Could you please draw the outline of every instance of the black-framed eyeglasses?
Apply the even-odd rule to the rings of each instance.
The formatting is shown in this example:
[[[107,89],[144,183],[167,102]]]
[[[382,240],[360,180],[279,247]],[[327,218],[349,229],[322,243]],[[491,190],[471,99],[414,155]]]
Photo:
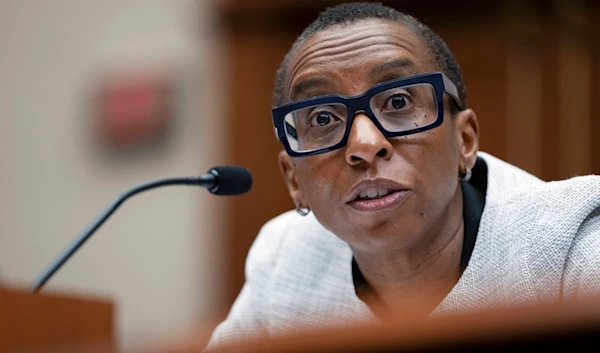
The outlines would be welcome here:
[[[354,118],[359,113],[363,113],[370,118],[385,137],[393,137],[409,135],[432,129],[442,124],[444,115],[443,102],[444,91],[450,95],[462,110],[462,104],[455,84],[440,72],[433,72],[391,80],[377,84],[361,95],[350,97],[335,94],[310,98],[284,104],[272,109],[273,122],[276,135],[291,157],[310,156],[335,150],[346,145]]]

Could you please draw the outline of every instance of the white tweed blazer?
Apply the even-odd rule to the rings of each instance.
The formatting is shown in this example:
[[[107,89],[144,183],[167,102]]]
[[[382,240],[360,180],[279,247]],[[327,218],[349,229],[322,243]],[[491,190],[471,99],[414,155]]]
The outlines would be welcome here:
[[[488,165],[488,184],[485,207],[482,215],[475,245],[468,265],[458,282],[431,315],[436,315],[483,308],[511,303],[525,304],[547,299],[574,298],[600,291],[600,176],[580,176],[561,181],[545,182],[516,167],[481,151],[479,155]],[[350,320],[377,320],[368,307],[355,294],[351,266],[353,255],[348,245],[319,224],[314,216],[301,217],[294,211],[289,211],[269,221],[261,230],[251,248],[246,261],[246,281],[227,318],[214,330],[208,348],[213,347],[221,342],[259,333],[271,334],[300,329],[312,329]]]

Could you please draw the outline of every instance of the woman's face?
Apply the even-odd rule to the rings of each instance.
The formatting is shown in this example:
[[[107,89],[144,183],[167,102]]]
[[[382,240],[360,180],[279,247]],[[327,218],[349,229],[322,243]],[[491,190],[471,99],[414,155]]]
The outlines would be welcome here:
[[[477,146],[477,121],[470,110],[453,118],[446,108],[443,125],[431,130],[407,136],[387,139],[366,115],[358,113],[353,123],[347,145],[341,149],[314,156],[291,159],[284,151],[280,156],[280,163],[292,198],[311,208],[320,223],[339,237],[350,244],[353,249],[372,253],[391,252],[429,242],[449,225],[449,221],[462,213],[458,175],[460,170],[474,165]],[[288,66],[285,97],[287,101],[335,93],[349,96],[361,94],[375,84],[395,78],[430,72],[439,71],[432,56],[420,38],[410,30],[398,23],[386,20],[370,19],[343,26],[336,26],[316,33],[297,49]],[[449,98],[445,95],[445,108]]]

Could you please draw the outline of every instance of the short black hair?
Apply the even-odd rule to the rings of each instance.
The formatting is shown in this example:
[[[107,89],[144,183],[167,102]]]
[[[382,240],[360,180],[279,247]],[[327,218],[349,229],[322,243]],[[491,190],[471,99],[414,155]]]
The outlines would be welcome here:
[[[290,59],[295,52],[306,40],[319,31],[338,25],[351,24],[361,20],[372,19],[384,19],[398,22],[412,31],[422,39],[431,53],[440,70],[457,86],[458,94],[464,108],[466,108],[466,91],[460,67],[443,39],[437,35],[434,31],[413,16],[401,12],[380,3],[368,2],[355,2],[343,4],[328,8],[317,17],[300,35],[296,40],[290,50],[285,56],[276,74],[273,98],[273,104],[277,106],[283,103],[284,81]],[[455,112],[461,108],[452,100],[451,111]]]

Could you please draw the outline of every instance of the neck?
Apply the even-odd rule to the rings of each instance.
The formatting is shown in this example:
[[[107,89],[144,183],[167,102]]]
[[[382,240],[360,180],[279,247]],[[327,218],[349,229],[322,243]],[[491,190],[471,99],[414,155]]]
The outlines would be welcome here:
[[[464,225],[462,213],[462,193],[459,187],[456,195],[448,210],[452,210],[447,217],[447,221],[433,233],[423,237],[423,242],[393,252],[376,254],[353,251],[358,266],[361,272],[373,293],[372,297],[376,298],[374,304],[385,307],[385,311],[389,311],[390,306],[404,311],[409,307],[412,312],[425,315],[435,308],[451,290],[461,276],[460,264],[464,235]]]

